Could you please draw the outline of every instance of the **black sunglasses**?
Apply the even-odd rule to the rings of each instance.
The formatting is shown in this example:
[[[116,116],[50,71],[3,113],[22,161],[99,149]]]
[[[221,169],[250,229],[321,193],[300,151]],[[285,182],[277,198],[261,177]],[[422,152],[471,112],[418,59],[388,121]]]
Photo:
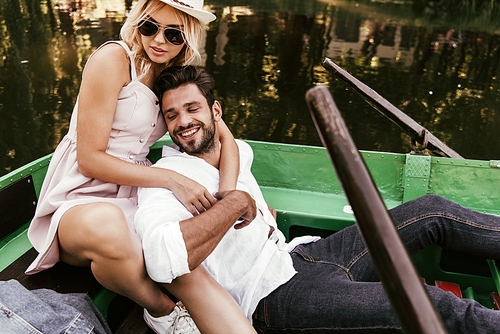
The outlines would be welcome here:
[[[160,24],[147,20],[142,20],[138,25],[138,29],[141,34],[148,37],[153,36],[157,34],[160,28],[164,29],[164,35],[166,40],[173,45],[177,46],[183,44],[185,40],[183,31],[178,29],[160,25]]]

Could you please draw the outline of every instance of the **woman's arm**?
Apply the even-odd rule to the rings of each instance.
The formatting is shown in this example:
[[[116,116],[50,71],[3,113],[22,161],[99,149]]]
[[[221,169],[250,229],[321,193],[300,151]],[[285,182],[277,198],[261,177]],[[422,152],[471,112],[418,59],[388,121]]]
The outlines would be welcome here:
[[[233,190],[235,189],[239,173],[239,150],[232,134],[222,119],[217,124],[219,132],[219,136],[221,144],[221,155],[219,165],[220,182],[219,183],[219,192]]]
[[[85,176],[116,184],[147,187],[161,187],[170,189],[187,209],[194,215],[211,207],[216,202],[213,197],[202,185],[173,171],[158,168],[142,166],[124,161],[108,154],[106,152],[119,93],[122,88],[130,82],[130,67],[128,57],[122,47],[113,43],[104,47],[93,55],[89,61],[83,74],[78,101],[78,113],[77,126],[78,130],[77,159],[80,172]]]

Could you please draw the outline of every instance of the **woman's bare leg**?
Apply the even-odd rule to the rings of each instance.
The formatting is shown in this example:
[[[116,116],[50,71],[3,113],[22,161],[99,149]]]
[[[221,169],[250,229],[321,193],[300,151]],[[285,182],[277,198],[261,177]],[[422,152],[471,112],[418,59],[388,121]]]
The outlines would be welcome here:
[[[121,208],[109,203],[93,203],[73,207],[64,214],[58,228],[58,235],[61,261],[78,266],[90,266],[93,273],[98,282],[108,289],[131,299],[141,306],[147,309],[150,314],[157,317],[169,314],[175,306],[173,302],[168,296],[161,292],[160,288],[149,277],[146,272],[143,257],[141,242],[137,234],[129,229]]]
[[[66,212],[59,223],[58,234],[61,261],[77,266],[90,266],[95,277],[102,285],[110,290],[129,298],[148,310],[152,316],[158,317],[170,314],[175,305],[147,275],[145,268],[140,240],[136,233],[130,230],[121,209],[113,204],[105,203],[94,203],[72,207]],[[248,320],[232,297],[201,267],[191,273],[178,278],[171,284],[165,284],[166,288],[184,303],[202,333],[255,333]]]
[[[227,291],[220,286],[208,273],[204,268],[198,267],[189,274],[178,277],[170,284],[164,284],[165,288],[174,295],[181,300],[186,307],[201,333],[206,334],[236,333],[240,334],[249,333],[256,333],[248,320],[236,302]]]

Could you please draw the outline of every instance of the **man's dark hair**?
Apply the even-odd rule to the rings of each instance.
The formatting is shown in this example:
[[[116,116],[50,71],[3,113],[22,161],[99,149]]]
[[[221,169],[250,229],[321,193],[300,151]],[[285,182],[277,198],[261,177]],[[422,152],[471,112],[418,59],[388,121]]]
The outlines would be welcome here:
[[[160,108],[161,110],[162,98],[164,93],[169,90],[175,89],[188,84],[196,84],[202,95],[206,98],[209,108],[211,109],[215,100],[213,91],[214,87],[214,80],[212,76],[206,72],[190,65],[188,66],[175,66],[164,69],[161,73],[155,85],[155,92],[159,99],[160,103]]]

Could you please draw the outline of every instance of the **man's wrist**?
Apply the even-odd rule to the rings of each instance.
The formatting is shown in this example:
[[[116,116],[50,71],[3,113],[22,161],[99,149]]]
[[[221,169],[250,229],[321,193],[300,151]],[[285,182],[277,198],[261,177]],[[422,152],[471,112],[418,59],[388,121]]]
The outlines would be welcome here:
[[[238,216],[235,220],[241,218],[245,220],[252,221],[255,217],[256,207],[254,199],[247,192],[239,190],[232,190],[228,192],[227,191],[222,201],[227,205],[229,212],[232,212]]]

